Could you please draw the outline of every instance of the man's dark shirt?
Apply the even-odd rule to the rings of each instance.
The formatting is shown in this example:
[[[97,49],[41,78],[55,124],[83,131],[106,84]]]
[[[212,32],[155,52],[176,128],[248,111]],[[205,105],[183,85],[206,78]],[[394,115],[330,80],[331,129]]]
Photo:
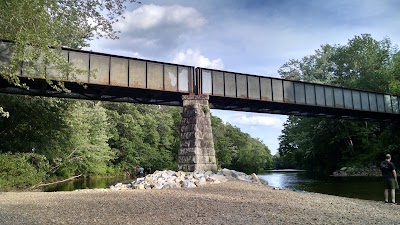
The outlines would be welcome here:
[[[385,160],[386,161],[381,162],[380,167],[380,168],[383,178],[389,179],[392,178],[394,179],[394,176],[392,171],[396,169],[393,163]]]

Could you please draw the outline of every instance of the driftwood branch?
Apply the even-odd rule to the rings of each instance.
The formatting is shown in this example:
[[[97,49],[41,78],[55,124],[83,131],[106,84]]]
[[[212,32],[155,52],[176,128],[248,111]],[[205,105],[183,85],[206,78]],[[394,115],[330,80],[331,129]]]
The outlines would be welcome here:
[[[75,179],[82,176],[82,174],[75,176],[62,180],[54,182],[43,184],[36,185],[30,188],[31,189],[32,189],[36,188],[50,185],[64,182],[74,179]]]

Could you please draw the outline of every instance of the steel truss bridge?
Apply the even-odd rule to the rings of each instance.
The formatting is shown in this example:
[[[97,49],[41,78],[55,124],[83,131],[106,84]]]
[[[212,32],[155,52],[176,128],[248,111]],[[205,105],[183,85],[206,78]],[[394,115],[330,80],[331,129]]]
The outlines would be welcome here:
[[[45,79],[55,80],[60,79],[55,69],[50,67],[45,68],[46,77],[39,77],[22,69],[17,76],[30,87],[28,89],[16,87],[0,77],[0,93],[96,100],[178,106],[182,106],[182,95],[209,95],[210,108],[217,109],[278,114],[336,118],[388,121],[400,121],[400,97],[389,94],[304,82],[226,71],[140,59],[103,53],[63,48],[62,52],[66,60],[84,73],[70,74],[62,79],[70,92],[61,92],[53,90]],[[0,66],[7,66],[9,59],[12,54],[11,48],[13,44],[9,42],[0,42]]]

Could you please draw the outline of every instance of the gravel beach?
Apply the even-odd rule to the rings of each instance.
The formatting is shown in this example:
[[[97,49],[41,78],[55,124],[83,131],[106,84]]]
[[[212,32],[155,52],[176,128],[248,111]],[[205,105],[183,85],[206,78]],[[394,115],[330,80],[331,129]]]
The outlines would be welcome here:
[[[224,183],[195,188],[168,189],[156,190],[135,190],[113,191],[106,189],[85,190],[69,192],[0,192],[0,224],[159,224],[400,224],[400,206],[394,205],[386,205],[382,202],[355,199],[312,193],[276,190],[269,186],[237,181],[229,181]]]

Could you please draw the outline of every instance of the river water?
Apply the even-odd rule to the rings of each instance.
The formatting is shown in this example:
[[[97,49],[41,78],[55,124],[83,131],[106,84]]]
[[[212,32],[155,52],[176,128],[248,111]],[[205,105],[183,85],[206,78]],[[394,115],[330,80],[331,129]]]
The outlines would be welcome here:
[[[262,179],[267,180],[270,186],[293,190],[319,193],[361,199],[381,201],[383,200],[383,187],[381,177],[329,177],[319,178],[307,175],[305,172],[267,172],[267,173],[257,175]],[[112,183],[120,181],[129,181],[130,177],[114,177],[110,178],[101,178],[79,179],[63,183],[48,186],[44,191],[71,191],[76,189],[95,188],[107,188]],[[395,195],[400,203],[400,193]]]
[[[48,192],[63,191],[72,191],[78,189],[86,189],[103,188],[107,188],[112,184],[116,182],[121,182],[131,180],[131,178],[129,177],[122,176],[120,177],[109,177],[95,178],[77,179],[70,181],[56,184],[50,185],[44,188],[44,191]]]
[[[317,178],[309,175],[304,172],[272,172],[258,175],[261,179],[267,180],[270,186],[293,190],[296,191],[302,191],[319,193],[361,199],[383,201],[383,186],[381,177],[329,177]],[[396,193],[396,198],[399,202],[400,193]]]

